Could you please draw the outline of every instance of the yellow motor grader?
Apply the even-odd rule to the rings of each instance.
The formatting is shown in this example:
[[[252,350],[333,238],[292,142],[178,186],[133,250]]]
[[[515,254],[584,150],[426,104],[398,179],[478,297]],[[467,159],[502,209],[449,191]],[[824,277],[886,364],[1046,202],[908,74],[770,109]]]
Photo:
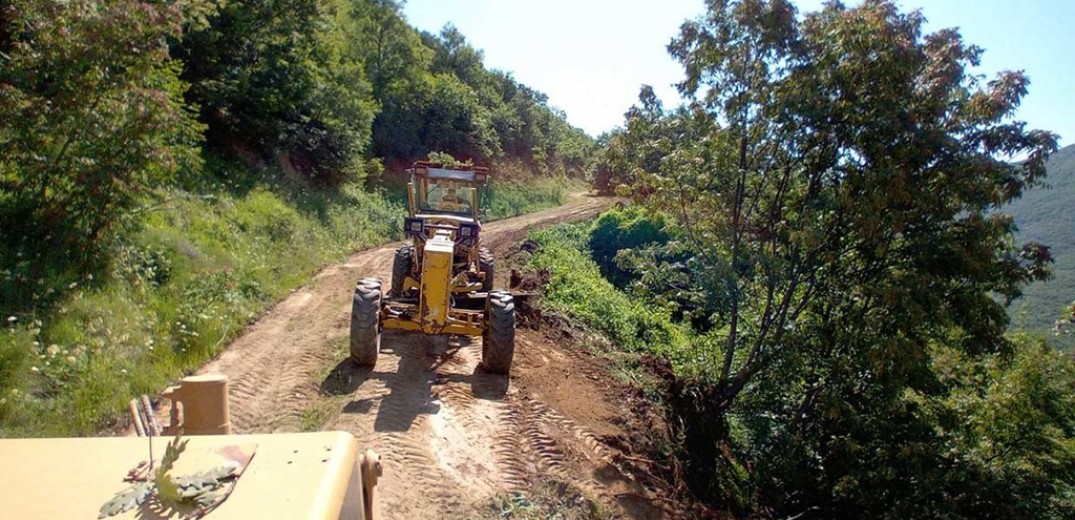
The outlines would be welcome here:
[[[418,331],[428,335],[455,335],[482,336],[482,364],[489,373],[506,374],[510,371],[514,350],[515,322],[513,295],[509,292],[493,290],[494,258],[489,250],[481,246],[482,210],[479,203],[488,185],[489,171],[482,167],[451,167],[440,163],[418,162],[408,169],[410,180],[407,186],[409,214],[404,223],[405,232],[411,243],[396,250],[391,285],[386,295],[382,295],[381,281],[368,277],[358,282],[353,299],[350,336],[351,359],[359,365],[374,366],[378,356],[382,329]]]

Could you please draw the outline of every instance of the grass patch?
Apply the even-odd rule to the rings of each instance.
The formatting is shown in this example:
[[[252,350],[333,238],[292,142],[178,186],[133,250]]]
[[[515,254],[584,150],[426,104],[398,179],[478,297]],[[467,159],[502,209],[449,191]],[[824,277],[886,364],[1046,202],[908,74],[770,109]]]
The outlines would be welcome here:
[[[70,292],[48,315],[23,325],[14,322],[0,339],[0,390],[9,397],[0,409],[0,436],[57,436],[94,434],[106,426],[131,396],[157,391],[178,375],[192,371],[214,355],[271,304],[307,280],[318,268],[355,250],[398,238],[403,214],[401,206],[380,194],[349,185],[332,192],[321,192],[269,175],[252,182],[250,173],[222,167],[212,182],[202,182],[200,195],[177,189],[161,193],[142,216],[138,231],[119,236],[109,268],[70,285]]]
[[[583,184],[562,179],[536,178],[526,182],[510,181],[498,182],[494,179],[490,184],[490,197],[487,212],[488,220],[497,220],[521,215],[564,204],[567,200],[568,195],[573,192],[585,191],[587,187]]]
[[[299,430],[303,432],[313,432],[320,431],[329,421],[333,419],[339,414],[340,406],[340,399],[325,398],[327,399],[320,399],[312,403],[303,410],[299,418]]]
[[[500,495],[491,501],[480,513],[480,518],[518,520],[605,520],[613,517],[598,502],[586,496],[580,491],[565,483],[555,480],[545,480],[536,486],[533,490]]]
[[[323,394],[313,402],[308,405],[301,413],[298,427],[300,431],[306,432],[321,431],[326,424],[338,416],[346,399],[345,397]],[[311,375],[310,382],[323,388],[339,364],[350,357],[348,338],[344,337],[333,341],[330,346],[331,357]]]

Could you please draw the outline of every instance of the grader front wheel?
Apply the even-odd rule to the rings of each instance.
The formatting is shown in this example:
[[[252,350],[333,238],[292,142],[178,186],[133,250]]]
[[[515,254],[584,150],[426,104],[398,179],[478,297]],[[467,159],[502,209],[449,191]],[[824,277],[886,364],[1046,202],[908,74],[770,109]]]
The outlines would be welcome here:
[[[403,290],[405,277],[411,273],[413,261],[414,246],[406,245],[398,248],[395,253],[393,267],[390,291],[390,295],[398,297],[403,295]]]
[[[482,247],[479,251],[479,270],[486,275],[485,276],[482,286],[482,292],[491,292],[493,288],[495,265],[495,257],[489,249]]]
[[[362,280],[356,285],[353,301],[350,330],[350,350],[351,358],[357,365],[373,367],[376,363],[379,351],[381,335],[379,323],[379,316],[381,304],[381,284],[378,279],[367,278]]]
[[[497,374],[509,374],[513,358],[515,338],[515,318],[513,297],[510,293],[503,291],[495,291],[489,294],[486,304],[486,326],[483,334],[482,357],[482,363],[487,371]]]

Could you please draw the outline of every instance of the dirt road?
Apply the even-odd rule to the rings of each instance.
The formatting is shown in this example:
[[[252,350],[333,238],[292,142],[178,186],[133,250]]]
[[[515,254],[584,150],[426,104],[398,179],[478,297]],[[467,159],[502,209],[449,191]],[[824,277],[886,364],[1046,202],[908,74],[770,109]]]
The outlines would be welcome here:
[[[639,488],[611,463],[607,448],[597,436],[618,436],[617,405],[600,378],[592,375],[561,345],[536,332],[520,329],[517,337],[516,358],[511,379],[480,371],[480,338],[442,341],[419,334],[385,331],[375,370],[357,368],[347,360],[349,317],[353,286],[362,277],[389,279],[393,252],[398,243],[357,253],[343,263],[326,268],[268,312],[199,373],[222,373],[230,376],[232,423],[237,433],[296,431],[313,429],[350,431],[364,448],[372,448],[382,455],[385,473],[379,485],[381,519],[470,518],[500,492],[526,490],[539,480],[553,478],[596,498],[618,516],[647,519],[656,515],[633,499]],[[484,240],[500,258],[506,248],[522,239],[530,227],[592,216],[608,205],[608,200],[576,195],[563,207],[489,224],[483,230]],[[497,287],[506,286],[506,277],[498,273]]]

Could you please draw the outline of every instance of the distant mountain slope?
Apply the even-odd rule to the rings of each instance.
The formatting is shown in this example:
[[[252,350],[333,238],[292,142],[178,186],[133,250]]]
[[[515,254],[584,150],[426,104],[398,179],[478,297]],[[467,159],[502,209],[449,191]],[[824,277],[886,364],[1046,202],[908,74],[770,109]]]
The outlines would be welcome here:
[[[1075,145],[1070,145],[1056,152],[1048,161],[1048,174],[1044,185],[1029,191],[1006,210],[1012,214],[1019,229],[1017,237],[1019,242],[1036,241],[1050,246],[1055,262],[1053,268],[1054,278],[1046,282],[1034,284],[1026,288],[1023,299],[1012,306],[1013,325],[1036,331],[1049,331],[1060,314],[1063,307],[1075,300]],[[1075,338],[1068,337],[1058,343],[1068,347],[1075,347]]]

